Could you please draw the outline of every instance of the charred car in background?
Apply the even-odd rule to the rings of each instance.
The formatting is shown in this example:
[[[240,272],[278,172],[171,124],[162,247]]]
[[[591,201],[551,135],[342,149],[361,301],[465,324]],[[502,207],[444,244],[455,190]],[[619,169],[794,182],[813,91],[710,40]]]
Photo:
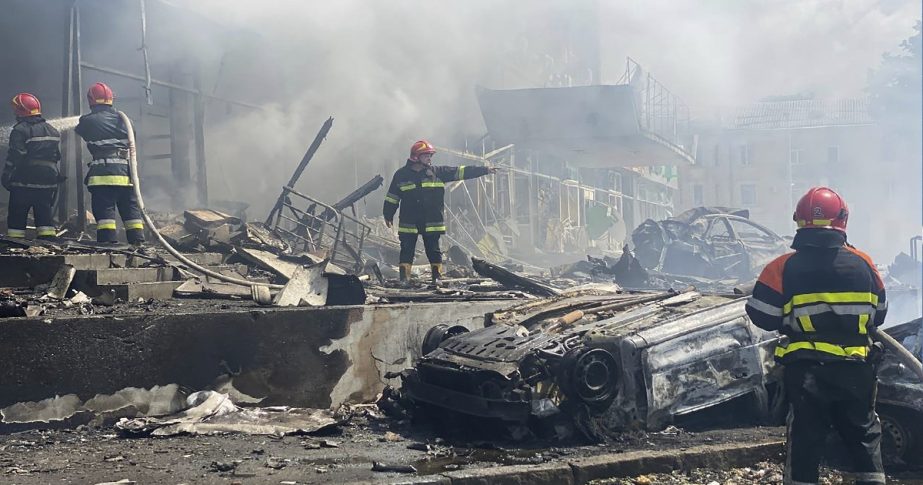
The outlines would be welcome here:
[[[417,405],[528,426],[537,433],[552,428],[559,438],[575,433],[596,442],[628,429],[658,430],[686,416],[701,415],[724,404],[743,406],[733,408],[748,419],[780,424],[786,408],[779,370],[771,355],[780,337],[751,325],[744,309],[745,295],[705,295],[689,290],[682,292],[659,292],[608,294],[569,292],[562,296],[525,303],[488,315],[485,328],[469,332],[460,327],[434,327],[424,341],[424,355],[413,368],[402,372],[402,395]],[[887,355],[881,369],[879,400],[889,455],[905,459],[919,455],[923,396],[923,384]]]

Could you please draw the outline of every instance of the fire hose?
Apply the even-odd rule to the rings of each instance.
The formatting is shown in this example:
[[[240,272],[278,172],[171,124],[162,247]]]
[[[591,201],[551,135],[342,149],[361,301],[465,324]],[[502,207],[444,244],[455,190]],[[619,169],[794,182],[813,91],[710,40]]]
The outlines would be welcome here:
[[[923,381],[923,364],[909,351],[899,342],[885,332],[875,327],[869,327],[870,333],[874,340],[881,342],[885,348],[894,352],[898,360],[904,365],[909,368]]]
[[[903,365],[907,367],[923,381],[923,363],[899,342],[888,334],[876,327],[869,327],[869,333],[873,340],[879,342],[888,350],[892,351]],[[746,295],[751,295],[753,291],[754,285],[750,285],[734,289],[735,296]]]
[[[249,287],[265,287],[271,289],[282,289],[284,285],[256,283],[243,279],[231,277],[203,267],[197,264],[171,246],[160,233],[146,211],[140,188],[137,166],[137,153],[134,133],[131,122],[126,114],[119,111],[120,116],[126,127],[128,135],[130,176],[133,187],[141,212],[144,221],[156,237],[159,243],[174,257],[183,264],[197,272],[224,282]]]

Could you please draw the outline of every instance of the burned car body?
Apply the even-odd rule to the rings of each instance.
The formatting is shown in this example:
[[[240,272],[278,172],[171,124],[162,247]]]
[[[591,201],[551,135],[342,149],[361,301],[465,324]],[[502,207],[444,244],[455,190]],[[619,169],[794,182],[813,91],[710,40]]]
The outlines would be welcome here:
[[[606,432],[635,427],[658,429],[669,423],[673,418],[750,394],[768,410],[769,401],[766,378],[776,337],[751,325],[744,312],[744,297],[705,295],[689,291],[682,293],[669,292],[552,298],[543,305],[528,303],[492,315],[489,327],[450,337],[403,374],[403,393],[412,400],[474,416],[521,422],[560,415],[574,418],[578,429],[590,438],[601,438]]]
[[[691,210],[672,218],[661,221],[647,220],[634,230],[631,236],[637,258],[644,268],[668,274],[692,276],[711,279],[731,278],[743,281],[754,279],[765,264],[788,250],[787,241],[769,229],[750,220],[747,211],[704,207]]]
[[[878,369],[877,411],[881,420],[883,433],[883,450],[885,457],[897,462],[923,465],[923,382],[901,362],[893,352],[886,352],[883,360]],[[918,318],[912,321],[884,329],[887,333],[893,337],[918,358],[923,357],[923,319]]]

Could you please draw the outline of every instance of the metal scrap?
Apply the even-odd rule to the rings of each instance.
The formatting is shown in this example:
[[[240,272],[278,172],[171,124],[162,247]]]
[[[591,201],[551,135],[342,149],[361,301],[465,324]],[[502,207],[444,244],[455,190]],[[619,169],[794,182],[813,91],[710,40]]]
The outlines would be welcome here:
[[[294,272],[282,290],[278,292],[273,301],[275,306],[322,306],[326,304],[328,295],[329,280],[323,275],[327,261],[305,267],[298,267]]]
[[[480,275],[494,280],[510,288],[517,288],[539,296],[552,296],[559,295],[561,291],[529,278],[519,275],[497,265],[492,264],[477,258],[472,258],[472,265],[475,271]]]

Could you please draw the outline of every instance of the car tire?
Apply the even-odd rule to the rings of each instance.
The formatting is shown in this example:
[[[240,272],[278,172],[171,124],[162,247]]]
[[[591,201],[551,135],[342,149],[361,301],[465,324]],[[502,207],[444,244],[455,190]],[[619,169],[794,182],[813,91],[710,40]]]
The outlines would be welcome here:
[[[884,461],[898,464],[923,465],[923,413],[905,408],[890,406],[879,406],[878,413],[882,428],[882,453]]]

